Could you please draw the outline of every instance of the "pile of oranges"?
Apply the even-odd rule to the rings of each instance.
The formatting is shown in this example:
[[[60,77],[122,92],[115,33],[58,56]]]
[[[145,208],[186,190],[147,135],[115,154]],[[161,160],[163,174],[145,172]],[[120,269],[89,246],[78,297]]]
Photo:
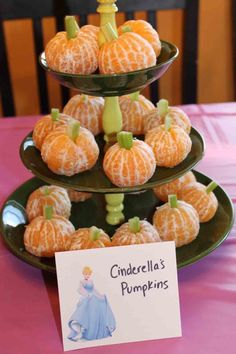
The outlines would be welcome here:
[[[103,159],[103,170],[107,177],[117,187],[130,187],[144,184],[151,178],[158,167],[173,168],[183,161],[191,150],[192,142],[189,136],[191,125],[188,117],[182,110],[169,107],[167,101],[163,99],[159,101],[156,108],[151,102],[137,92],[120,97],[120,105],[122,114],[124,131],[117,134],[117,143],[107,149]],[[100,152],[94,136],[102,132],[102,116],[104,108],[104,98],[88,96],[83,94],[72,97],[64,108],[61,114],[58,109],[52,109],[50,114],[43,117],[36,123],[33,133],[33,140],[36,148],[40,150],[42,159],[53,173],[60,175],[71,176],[91,169],[97,162]],[[146,129],[144,140],[133,138],[133,135],[143,135]],[[151,115],[152,127],[148,131],[146,122],[149,121]],[[156,120],[152,117],[155,110]]]
[[[27,251],[39,257],[54,257],[54,252],[157,242],[173,240],[178,248],[191,242],[199,235],[200,223],[211,221],[217,211],[218,203],[213,191],[217,186],[213,180],[207,187],[197,182],[193,172],[187,174],[166,184],[157,187],[153,190],[158,199],[164,203],[154,211],[152,224],[135,216],[116,229],[114,235],[110,238],[105,231],[94,226],[76,230],[70,220],[72,202],[82,202],[93,196],[89,193],[83,193],[54,186],[43,186],[36,190],[29,196],[26,207],[26,212],[29,222],[24,234],[24,243]],[[118,98],[123,120],[123,130],[117,134],[117,142],[106,150],[102,164],[103,172],[113,185],[120,187],[130,187],[145,184],[154,174],[159,167],[172,168],[181,163],[188,155],[192,147],[192,142],[189,135],[191,131],[191,123],[186,113],[177,107],[170,107],[167,100],[161,99],[156,106],[138,92]],[[53,70],[68,73],[88,75],[98,70],[102,74],[112,74],[130,72],[156,65],[156,59],[162,50],[158,34],[148,22],[141,20],[127,21],[115,31],[109,23],[99,28],[90,24],[79,28],[73,16],[65,17],[66,31],[57,33],[46,46],[45,53],[48,66]],[[70,176],[90,170],[97,162],[100,152],[95,136],[103,132],[102,121],[104,106],[104,98],[82,95],[72,97],[61,112],[57,109],[52,109],[50,114],[42,118],[36,123],[33,133],[33,140],[36,148],[40,150],[42,159],[54,174]],[[98,39],[99,31],[102,31],[105,41],[100,47]],[[142,141],[139,136],[145,136]]]
[[[45,49],[45,54],[48,67],[55,71],[74,74],[86,75],[93,73],[98,69],[101,74],[106,74],[123,73],[133,71],[150,67],[156,65],[156,59],[159,55],[161,51],[161,44],[158,33],[148,22],[141,20],[127,21],[115,31],[109,23],[100,27],[106,42],[99,47],[98,35],[100,30],[98,26],[86,25],[79,28],[78,24],[73,16],[65,16],[65,31],[59,32],[50,40]]]
[[[188,172],[185,176],[179,178],[171,182],[154,189],[154,193],[158,196],[159,199],[167,202],[156,208],[153,217],[153,225],[145,220],[141,220],[137,217],[132,218],[118,227],[111,238],[102,230],[94,226],[87,228],[80,228],[76,231],[73,225],[69,220],[71,209],[71,203],[68,191],[63,188],[55,186],[43,186],[32,192],[28,199],[26,207],[26,213],[29,220],[29,224],[26,228],[24,235],[24,242],[26,250],[32,254],[41,257],[53,257],[56,252],[71,250],[76,250],[105,247],[120,246],[167,241],[174,241],[177,248],[190,243],[199,235],[200,223],[209,222],[214,216],[218,207],[218,202],[213,192],[217,185],[213,180],[207,187],[197,181],[192,172]],[[77,201],[86,200],[90,195],[84,196]]]

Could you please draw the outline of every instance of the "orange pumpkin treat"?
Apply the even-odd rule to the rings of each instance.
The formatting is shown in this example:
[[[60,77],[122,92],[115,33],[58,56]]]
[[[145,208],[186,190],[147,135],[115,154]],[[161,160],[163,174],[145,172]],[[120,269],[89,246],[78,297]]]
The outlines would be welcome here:
[[[165,120],[165,118],[167,115],[171,117],[172,124],[176,125],[182,128],[186,131],[187,134],[189,134],[191,130],[191,123],[189,118],[185,112],[179,108],[177,107],[171,107],[168,105],[168,101],[164,99],[161,99],[157,104],[157,108],[155,108],[147,113],[143,118],[144,122],[144,133],[146,133],[150,130],[164,124]]]
[[[156,57],[158,57],[161,51],[161,42],[158,35],[157,31],[153,28],[151,24],[146,21],[142,20],[127,20],[123,25],[118,28],[118,34],[120,35],[123,33],[129,32],[133,32],[139,35],[149,42],[154,50],[156,55]]]
[[[127,32],[123,34],[118,37],[109,22],[107,24],[101,27],[101,29],[107,42],[102,45],[99,52],[99,67],[100,73],[105,74],[123,73],[137,70],[142,69],[156,65],[156,56],[151,44],[139,35],[133,32]]]
[[[180,247],[189,243],[193,241],[197,236],[199,232],[199,218],[197,213],[195,209],[189,204],[183,201],[178,201],[176,195],[169,195],[169,202],[157,208],[154,214],[153,219],[153,224],[159,233],[160,237],[163,241],[175,241],[176,247]]]
[[[95,164],[98,158],[99,152],[98,146],[91,132],[85,128],[81,127],[79,122],[73,119],[65,130],[56,130],[48,135],[45,139],[41,151],[42,160],[47,164],[49,169],[55,173],[61,175],[71,176],[78,173],[91,169]]]
[[[75,231],[74,227],[71,222],[62,216],[57,215],[53,215],[53,206],[44,206],[44,216],[39,216],[33,219],[29,225],[26,228],[24,235],[24,244],[27,251],[32,254],[36,256],[43,257],[54,257],[55,252],[66,251],[70,249],[72,237],[71,236]]]
[[[192,142],[188,134],[181,128],[175,125],[171,125],[171,118],[167,115],[165,119],[165,124],[151,130],[145,135],[145,141],[153,150],[156,160],[157,166],[170,167],[174,167],[183,161],[191,150]]]
[[[104,105],[104,99],[101,97],[95,97],[82,94],[83,95],[76,95],[71,98],[63,109],[63,113],[69,115],[79,121],[81,125],[89,130],[95,135],[96,135],[102,132],[102,117]]]
[[[217,186],[216,182],[212,181],[208,186],[204,186],[202,183],[194,182],[183,187],[180,192],[180,198],[186,202],[192,205],[196,210],[198,214],[201,223],[207,222],[213,218],[216,212],[218,207],[218,203],[217,199],[214,194],[213,191]]]
[[[110,237],[101,229],[96,228],[98,227],[93,226],[89,228],[81,228],[76,231],[75,232],[72,236],[72,241],[71,245],[70,250],[78,250],[85,249],[98,248],[107,247],[111,246],[111,242]]]
[[[98,42],[98,36],[100,28],[96,26],[92,25],[83,25],[85,26],[81,27],[82,32],[87,34],[91,37],[96,41]]]
[[[159,235],[157,231],[150,223],[145,220],[141,220],[137,217],[129,219],[127,223],[122,224],[116,231],[112,238],[112,246],[120,246],[136,244],[152,243],[161,241]]]
[[[135,93],[128,95],[121,96],[119,99],[120,107],[122,113],[123,125],[123,130],[129,131],[136,135],[144,134],[143,118],[145,114],[154,108],[154,105],[147,99],[142,95],[139,94],[139,92],[135,92]]]
[[[68,195],[69,197],[71,202],[83,202],[88,199],[92,197],[92,193],[80,192],[79,192],[75,190],[69,189],[68,191],[67,189]]]
[[[76,74],[92,74],[98,67],[98,59],[99,49],[98,42],[95,36],[95,30],[89,30],[88,27],[79,29],[77,22],[73,16],[65,16],[65,23],[66,31],[59,32],[50,40],[45,49],[45,55],[48,66],[55,71]]]
[[[168,200],[168,195],[172,194],[176,194],[179,199],[179,193],[183,187],[190,183],[197,181],[194,175],[191,171],[182,176],[168,183],[163,184],[154,188],[153,190],[156,196],[162,201],[167,202]]]
[[[117,138],[118,142],[114,145],[109,148],[104,156],[103,165],[104,172],[113,184],[120,187],[130,186],[141,185],[148,181],[152,176],[154,174],[156,165],[154,155],[151,149],[147,144],[140,140],[134,139],[132,133],[123,131],[117,134]]]
[[[54,108],[51,109],[51,114],[43,117],[37,121],[33,131],[33,140],[36,147],[40,150],[43,142],[46,136],[51,132],[56,129],[60,127],[66,126],[71,118],[71,117],[65,114],[60,114],[58,109]]]
[[[26,213],[28,217],[29,221],[33,220],[35,217],[44,215],[44,207],[47,205],[52,206],[55,214],[60,215],[66,218],[70,218],[71,207],[71,203],[66,189],[56,186],[52,185],[50,186],[43,186],[37,189],[31,193],[27,201],[26,208]]]

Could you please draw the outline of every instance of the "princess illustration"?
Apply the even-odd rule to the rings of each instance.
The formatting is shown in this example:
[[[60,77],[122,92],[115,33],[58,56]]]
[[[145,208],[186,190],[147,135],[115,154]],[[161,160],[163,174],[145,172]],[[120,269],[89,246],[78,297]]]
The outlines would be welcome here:
[[[116,327],[116,324],[114,316],[107,299],[106,295],[101,294],[95,289],[93,281],[91,279],[92,271],[91,267],[84,267],[82,272],[84,279],[80,281],[80,285],[78,291],[81,296],[77,305],[76,309],[70,318],[68,325],[70,327],[71,331],[68,337],[71,341],[76,341],[80,339],[92,340],[104,338],[111,336]]]

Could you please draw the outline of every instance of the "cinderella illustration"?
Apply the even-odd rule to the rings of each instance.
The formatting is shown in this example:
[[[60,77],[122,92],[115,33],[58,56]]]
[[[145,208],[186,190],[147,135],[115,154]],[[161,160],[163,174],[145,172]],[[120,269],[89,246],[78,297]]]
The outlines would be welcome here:
[[[73,341],[77,341],[81,339],[92,340],[104,338],[112,336],[112,332],[116,329],[116,324],[114,316],[107,299],[105,295],[101,294],[95,289],[93,281],[91,279],[92,271],[91,267],[84,267],[82,272],[84,279],[80,281],[80,285],[78,291],[81,296],[77,305],[76,309],[70,318],[68,325],[70,327],[71,331],[68,338]]]

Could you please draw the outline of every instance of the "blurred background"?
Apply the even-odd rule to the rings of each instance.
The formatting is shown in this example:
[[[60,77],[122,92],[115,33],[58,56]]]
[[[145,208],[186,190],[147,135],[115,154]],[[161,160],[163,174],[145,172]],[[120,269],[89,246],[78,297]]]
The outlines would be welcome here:
[[[198,0],[198,33],[197,46],[198,50],[196,63],[197,67],[197,93],[196,102],[204,103],[233,101],[235,97],[233,74],[234,67],[233,58],[233,30],[234,16],[232,11],[234,0]],[[35,46],[34,24],[31,18],[15,19],[4,19],[5,3],[14,3],[14,6],[20,6],[25,1],[4,1],[0,0],[0,14],[2,31],[1,35],[4,39],[15,108],[15,115],[31,115],[40,113],[40,101],[38,88],[37,61]],[[157,28],[160,38],[172,42],[177,45],[180,51],[179,57],[169,70],[159,81],[159,96],[168,99],[171,105],[183,103],[181,90],[182,84],[183,63],[184,13],[185,9],[177,9],[171,10],[159,10],[155,13]],[[46,80],[50,107],[62,107],[62,93],[58,83],[47,75]],[[56,22],[55,17],[46,17],[41,19],[43,44],[45,45],[56,33]],[[134,11],[134,19],[148,19],[146,11]],[[99,15],[93,14],[88,16],[88,22],[99,26]],[[122,24],[127,17],[122,12],[117,14],[117,25]],[[175,1],[159,0],[156,5],[164,2],[175,3]],[[0,116],[4,115],[2,104],[0,99]],[[149,98],[149,87],[142,92]],[[129,1],[117,0],[117,6],[122,3],[128,3]],[[0,64],[0,70],[3,70],[3,64],[1,59]],[[33,1],[34,7],[41,2]],[[181,3],[190,2],[196,0],[186,0]],[[0,82],[4,79],[1,71]],[[58,7],[62,1],[57,1]],[[1,93],[5,87],[1,86]],[[145,0],[143,0],[143,6],[145,6]]]

